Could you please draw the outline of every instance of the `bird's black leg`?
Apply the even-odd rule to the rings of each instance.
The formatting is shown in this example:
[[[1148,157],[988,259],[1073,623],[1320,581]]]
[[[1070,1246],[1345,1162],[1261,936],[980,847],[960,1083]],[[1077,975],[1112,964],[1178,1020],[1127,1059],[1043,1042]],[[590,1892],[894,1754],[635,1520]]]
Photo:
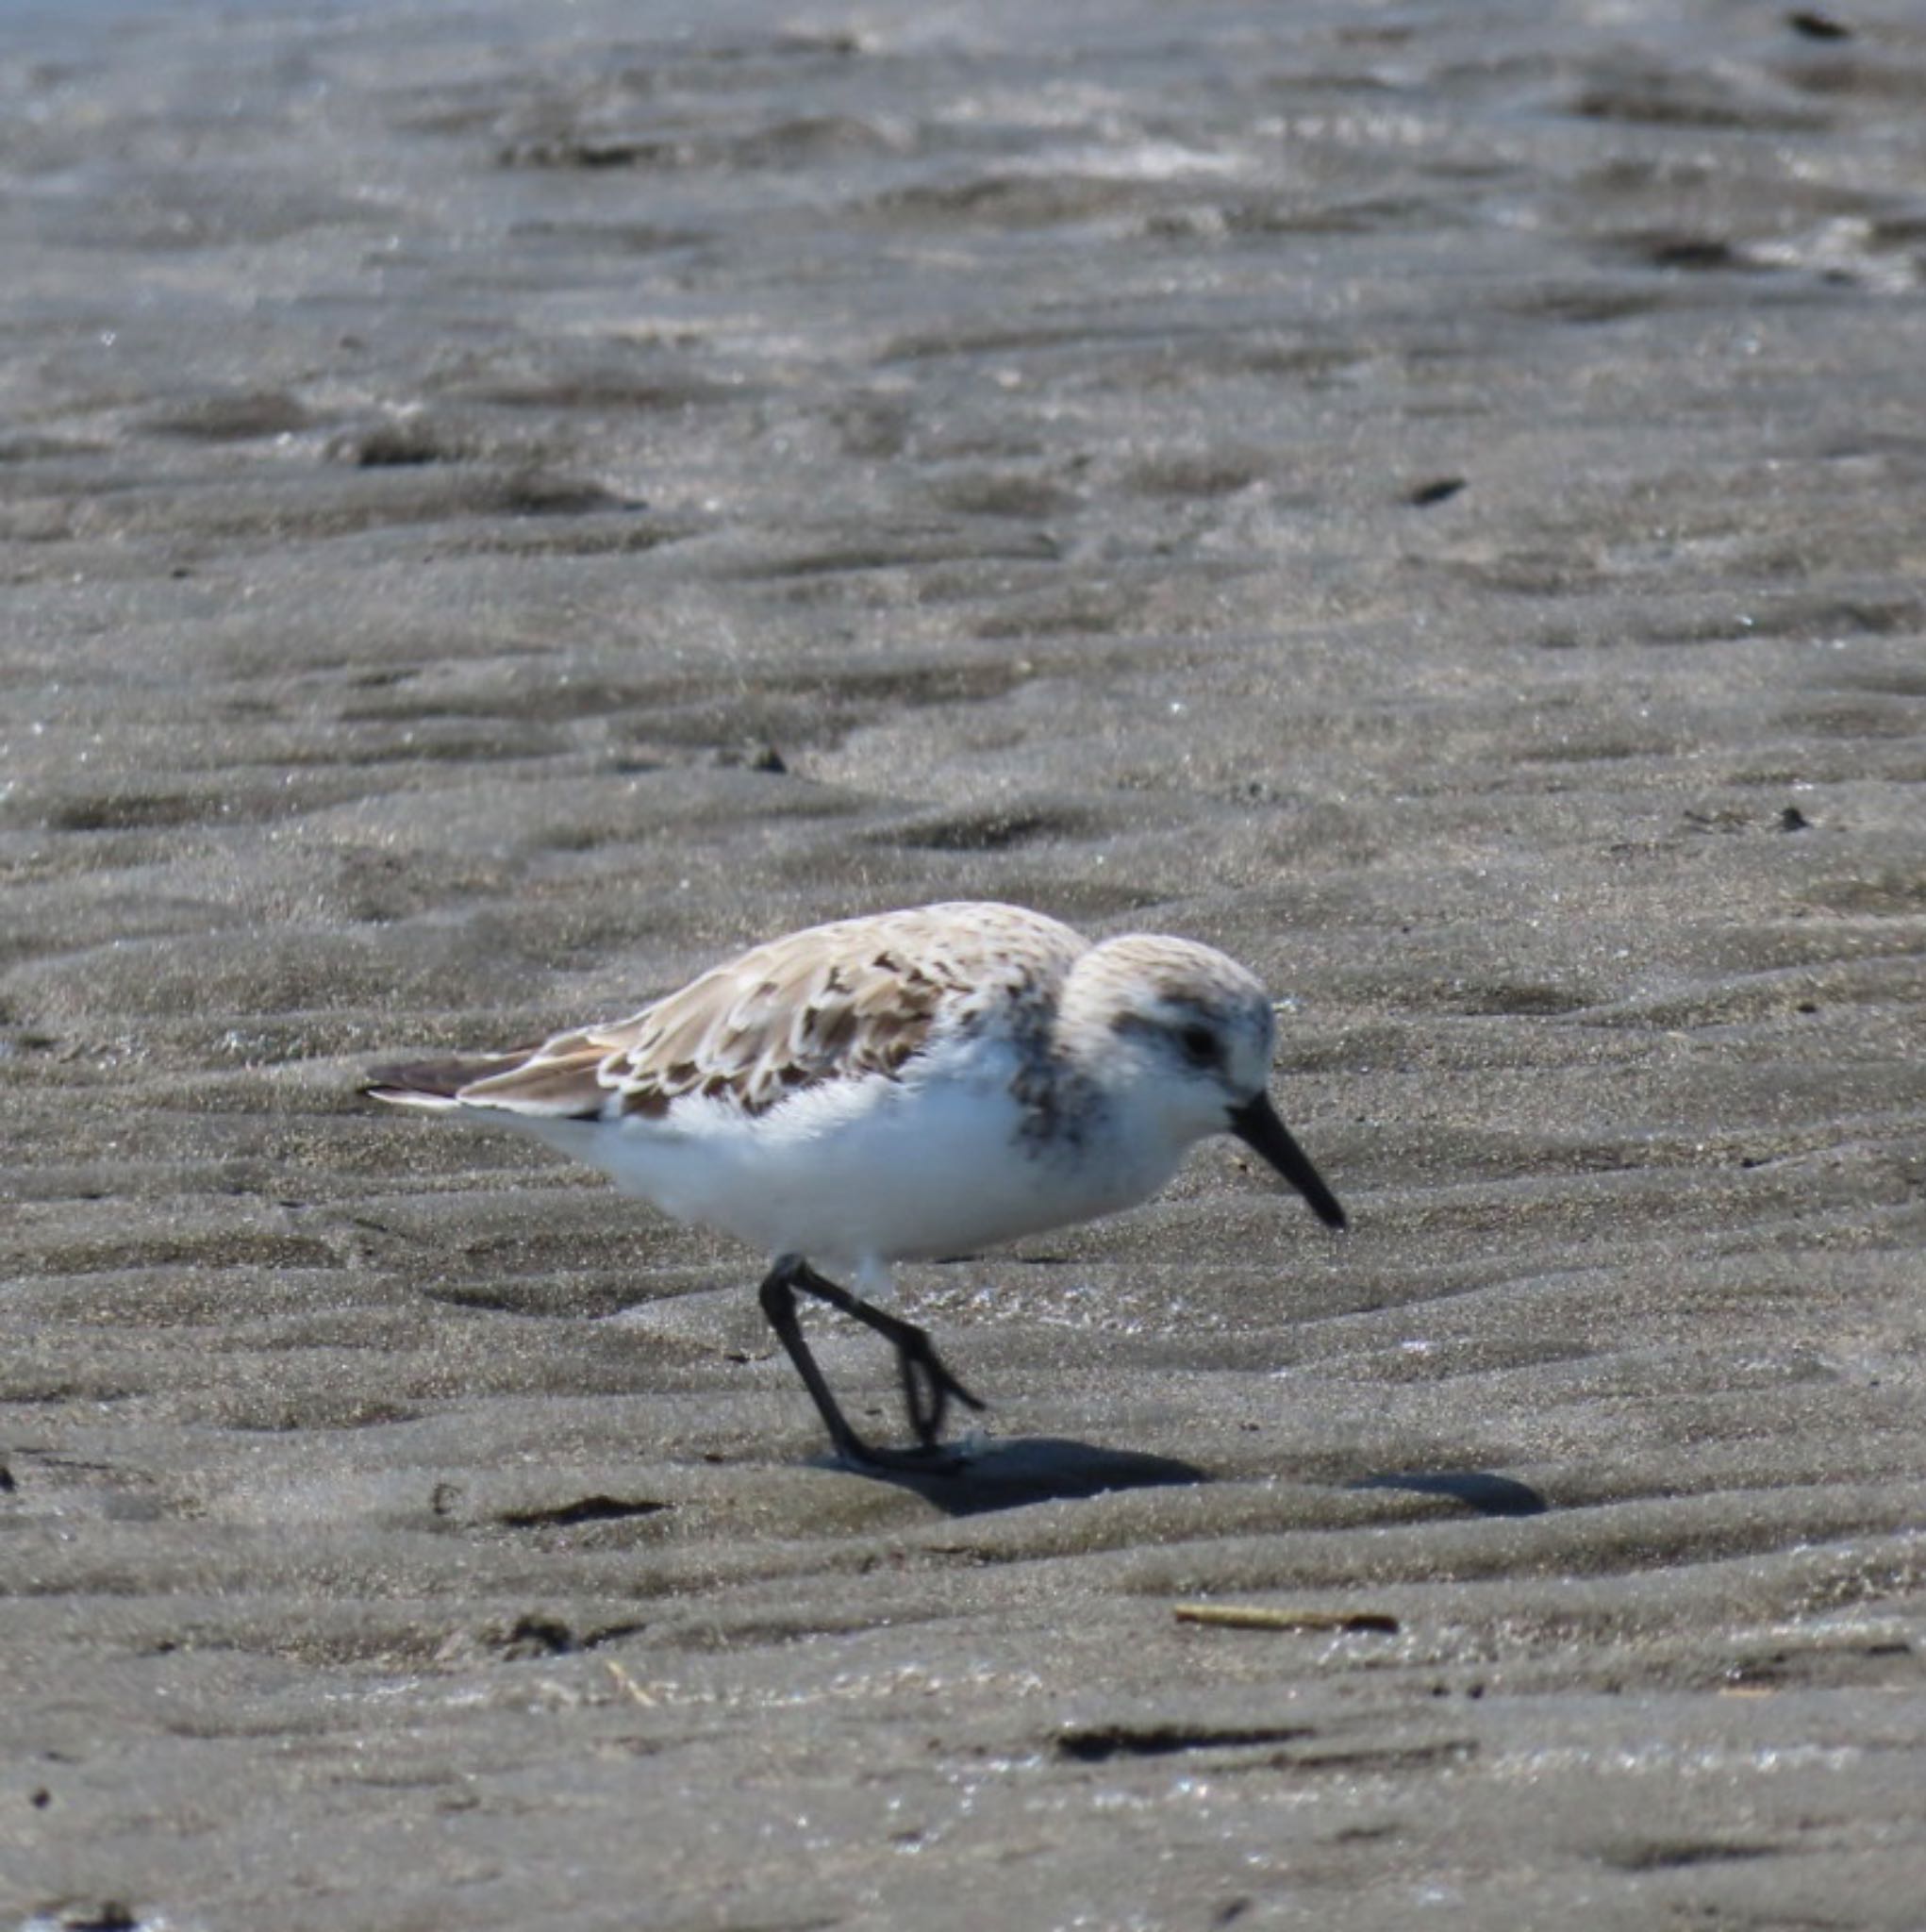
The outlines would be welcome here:
[[[951,1397],[979,1411],[986,1405],[961,1385],[944,1364],[922,1329],[872,1305],[816,1273],[801,1256],[781,1257],[759,1289],[762,1309],[812,1396],[838,1454],[853,1462],[930,1471],[943,1464],[937,1443]],[[897,1351],[907,1413],[921,1447],[913,1452],[880,1450],[865,1442],[847,1422],[804,1340],[794,1300],[799,1290],[855,1318],[889,1341]]]
[[[759,1289],[759,1302],[769,1322],[805,1385],[839,1455],[855,1463],[873,1460],[873,1452],[849,1424],[807,1347],[796,1309],[795,1273],[805,1265],[799,1257],[781,1257]]]
[[[987,1405],[961,1385],[938,1356],[926,1332],[921,1327],[877,1307],[818,1274],[805,1261],[798,1262],[793,1285],[883,1335],[896,1348],[910,1424],[924,1449],[936,1446],[951,1397],[980,1412]]]

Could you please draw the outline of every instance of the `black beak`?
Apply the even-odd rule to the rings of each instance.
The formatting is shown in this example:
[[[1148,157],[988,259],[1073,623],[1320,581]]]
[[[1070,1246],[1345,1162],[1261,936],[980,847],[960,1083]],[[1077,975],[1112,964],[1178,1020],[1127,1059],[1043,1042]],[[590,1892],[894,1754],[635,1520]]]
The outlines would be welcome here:
[[[1348,1226],[1345,1211],[1276,1113],[1268,1093],[1261,1091],[1250,1101],[1229,1112],[1229,1130],[1272,1167],[1303,1196],[1323,1223],[1336,1230]]]

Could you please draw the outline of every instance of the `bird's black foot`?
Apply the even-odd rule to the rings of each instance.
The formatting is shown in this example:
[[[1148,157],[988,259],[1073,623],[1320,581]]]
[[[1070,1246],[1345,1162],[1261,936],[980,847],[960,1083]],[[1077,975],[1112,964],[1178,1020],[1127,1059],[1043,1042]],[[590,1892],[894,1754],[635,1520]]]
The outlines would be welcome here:
[[[959,1382],[937,1354],[924,1330],[905,1323],[900,1333],[894,1336],[908,1420],[924,1451],[937,1447],[951,1398],[980,1413],[987,1405]]]

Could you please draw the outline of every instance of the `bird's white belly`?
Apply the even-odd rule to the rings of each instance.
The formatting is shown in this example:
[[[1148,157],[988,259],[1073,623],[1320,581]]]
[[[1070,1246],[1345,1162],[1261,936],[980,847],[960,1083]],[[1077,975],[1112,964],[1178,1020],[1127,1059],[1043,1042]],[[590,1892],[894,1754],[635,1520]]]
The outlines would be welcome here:
[[[1040,1141],[1022,1133],[1022,1115],[1000,1069],[980,1076],[905,1084],[876,1079],[855,1090],[815,1089],[757,1118],[706,1102],[672,1122],[633,1121],[622,1124],[529,1123],[547,1141],[607,1172],[618,1185],[674,1217],[731,1233],[772,1256],[797,1252],[830,1267],[932,1258],[974,1251],[1031,1232],[1087,1220],[1134,1204],[1163,1184],[1174,1161],[1118,1160],[1121,1150],[1087,1141]]]

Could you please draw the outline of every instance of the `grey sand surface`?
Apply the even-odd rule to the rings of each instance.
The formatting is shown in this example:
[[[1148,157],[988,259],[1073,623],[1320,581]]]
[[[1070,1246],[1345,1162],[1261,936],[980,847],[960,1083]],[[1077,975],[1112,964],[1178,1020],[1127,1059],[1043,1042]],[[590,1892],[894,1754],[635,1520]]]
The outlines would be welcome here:
[[[1925,1078],[1926,28],[1899,6],[1819,21],[1760,7],[619,6],[483,5],[19,17],[0,41],[0,1128],[8,1206],[0,1227],[0,1924],[257,1927],[1918,1927],[1926,1918]],[[661,1220],[520,1141],[377,1112],[355,1093],[369,1063],[624,1013],[739,945],[815,919],[969,894],[1028,902],[1096,931],[1185,931],[1249,961],[1285,999],[1277,1096],[1355,1222],[1337,1240],[1226,1143],[1131,1218],[907,1275],[905,1306],[993,1407],[974,1474],[949,1486],[840,1472],[753,1303],[761,1258]],[[822,1357],[860,1427],[900,1427],[888,1355],[820,1323]],[[1180,1622],[1192,1601],[1314,1614],[1287,1629]]]

